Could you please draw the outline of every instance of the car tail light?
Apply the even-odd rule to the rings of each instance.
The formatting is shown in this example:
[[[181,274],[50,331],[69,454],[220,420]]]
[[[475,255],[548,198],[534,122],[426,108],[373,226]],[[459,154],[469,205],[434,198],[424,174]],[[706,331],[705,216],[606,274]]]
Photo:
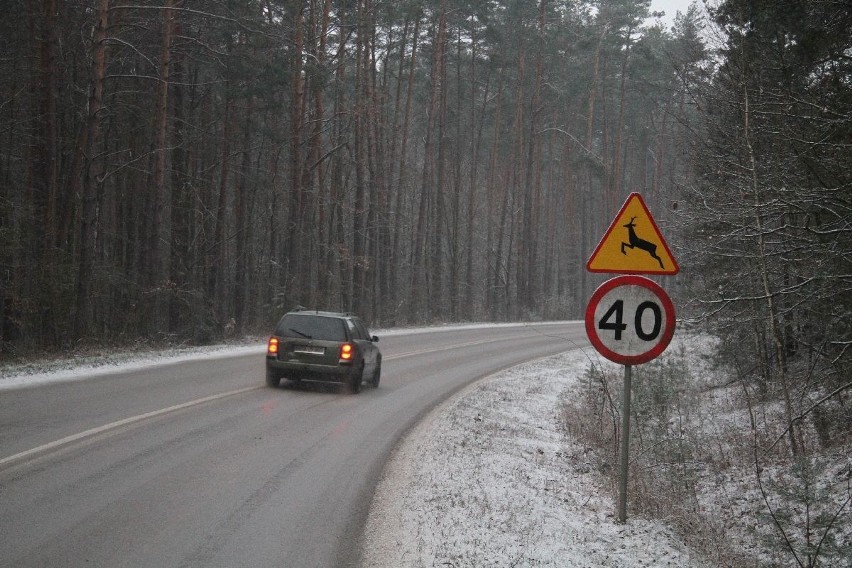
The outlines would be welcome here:
[[[350,362],[353,360],[355,353],[355,346],[351,343],[345,343],[341,345],[339,357],[341,362]]]
[[[277,355],[279,351],[279,339],[275,337],[271,337],[268,342],[267,355]]]

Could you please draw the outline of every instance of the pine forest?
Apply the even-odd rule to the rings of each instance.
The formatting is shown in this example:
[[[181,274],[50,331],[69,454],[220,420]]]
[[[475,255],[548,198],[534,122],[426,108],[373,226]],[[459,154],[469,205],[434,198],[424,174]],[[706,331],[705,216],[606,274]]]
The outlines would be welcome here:
[[[664,281],[684,317],[716,329],[745,374],[792,391],[800,383],[827,393],[848,391],[852,334],[852,114],[852,7],[839,0],[695,3],[666,27],[644,0],[308,0],[7,1],[3,5],[0,93],[0,355],[85,344],[208,343],[232,334],[265,333],[280,314],[296,305],[358,312],[375,327],[460,321],[578,320],[601,277],[584,270],[588,256],[628,193],[641,192],[681,264],[681,273]]]

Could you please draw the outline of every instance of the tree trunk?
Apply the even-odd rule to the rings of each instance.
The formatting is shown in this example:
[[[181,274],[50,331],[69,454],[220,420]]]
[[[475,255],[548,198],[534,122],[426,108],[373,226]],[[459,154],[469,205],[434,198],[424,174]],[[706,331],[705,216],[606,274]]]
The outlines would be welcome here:
[[[421,15],[419,11],[415,18],[414,30],[412,36],[412,51],[409,66],[403,123],[401,130],[401,137],[399,156],[397,200],[399,215],[402,216],[401,189],[408,186],[408,143],[414,94],[415,74],[417,63],[417,55]],[[398,259],[402,258],[401,249],[401,242],[402,224],[400,220],[395,224],[393,240],[394,256]],[[413,290],[409,289],[407,311],[409,321],[415,312],[414,308],[415,304]],[[417,268],[413,263],[409,263],[410,280],[414,278]],[[399,282],[394,272],[393,287],[395,291],[398,287]]]
[[[56,68],[57,32],[56,27],[57,0],[45,0],[44,5],[44,39],[41,43],[42,49],[42,92],[44,113],[43,158],[42,167],[44,171],[46,201],[46,208],[44,222],[44,238],[45,264],[50,272],[56,263],[54,251],[57,245],[57,218],[58,164],[57,147],[59,139],[57,109],[57,85]]]
[[[432,319],[434,306],[430,303],[437,295],[431,291],[438,285],[435,281],[441,277],[429,269],[434,268],[431,264],[435,253],[434,249],[435,233],[439,229],[434,226],[437,216],[434,210],[437,201],[433,195],[433,186],[437,185],[435,178],[437,166],[435,134],[440,110],[441,84],[441,66],[442,62],[441,41],[444,18],[442,13],[436,30],[431,70],[432,84],[430,92],[424,147],[424,161],[421,182],[420,201],[412,255],[410,287],[410,296],[415,302],[415,313],[419,319],[424,318],[428,321]],[[428,256],[426,249],[429,244],[431,249]],[[425,296],[421,291],[425,283]]]
[[[748,88],[744,87],[743,102],[744,106],[743,123],[743,133],[750,163],[750,182],[754,200],[755,227],[757,238],[757,256],[760,281],[766,304],[767,318],[773,345],[772,355],[781,383],[786,418],[789,425],[789,436],[791,453],[795,457],[799,455],[801,445],[798,433],[798,423],[793,421],[795,416],[787,373],[784,343],[775,301],[775,295],[770,285],[767,262],[767,247],[763,222],[763,206],[757,168],[757,158],[751,140],[752,133],[750,127],[751,112]]]
[[[437,138],[436,179],[434,195],[434,217],[431,224],[431,246],[429,264],[429,274],[433,280],[430,290],[430,304],[433,310],[432,318],[436,315],[442,319],[446,317],[446,286],[444,274],[445,262],[445,244],[446,206],[445,197],[447,181],[446,168],[447,141],[446,137],[447,115],[447,76],[446,72],[447,40],[446,0],[442,0],[436,41],[437,45],[435,59],[437,67],[433,77],[438,80],[434,87],[437,109]]]
[[[166,166],[168,119],[168,100],[171,66],[171,44],[174,19],[173,0],[166,0],[163,12],[163,24],[160,66],[154,114],[154,129],[155,137],[152,150],[153,161],[151,186],[152,190],[148,250],[146,266],[149,271],[146,278],[149,290],[153,292],[153,305],[149,320],[150,332],[155,333],[167,328],[167,319],[169,280],[168,275],[171,237],[165,209],[167,201]]]
[[[536,45],[535,75],[530,107],[528,146],[523,193],[523,218],[519,248],[520,252],[518,261],[517,284],[517,304],[524,312],[524,317],[538,308],[538,251],[536,233],[538,222],[538,211],[541,188],[541,142],[538,134],[541,99],[541,91],[543,80],[543,66],[542,45]],[[539,12],[538,30],[543,42],[545,20],[546,0],[541,0]]]
[[[198,308],[183,305],[182,293],[192,287],[188,266],[193,264],[190,259],[191,224],[190,211],[192,206],[190,198],[190,153],[187,148],[186,131],[187,115],[185,111],[185,59],[182,53],[177,52],[173,61],[171,75],[174,80],[173,113],[174,132],[173,130],[171,161],[172,164],[170,218],[171,234],[170,259],[169,275],[175,286],[175,294],[172,295],[169,310],[169,331],[174,334],[179,332],[182,322],[184,313]],[[175,34],[181,35],[180,25],[176,23]],[[195,98],[190,94],[190,101]]]
[[[85,147],[88,158],[83,190],[79,268],[77,281],[75,335],[79,338],[85,337],[92,329],[95,304],[92,287],[95,270],[95,252],[97,236],[98,211],[97,209],[98,185],[102,183],[102,158],[93,154],[100,128],[106,72],[106,47],[109,0],[98,0],[95,16],[92,80],[86,124]]]
[[[310,161],[311,168],[316,170],[317,181],[316,185],[318,194],[316,234],[320,247],[313,256],[318,263],[317,269],[317,281],[314,305],[328,305],[332,300],[329,274],[331,264],[323,261],[328,257],[323,252],[331,248],[332,242],[327,223],[327,215],[328,207],[323,198],[327,186],[323,175],[324,169],[321,164],[324,159],[322,155],[323,131],[325,124],[324,90],[320,84],[314,84],[312,88],[314,116],[314,127],[311,140]],[[318,65],[321,70],[326,64],[326,40],[330,22],[331,0],[324,0],[322,10],[319,16],[317,39],[318,43],[315,49]]]
[[[247,105],[244,126],[241,164],[235,186],[235,195],[234,214],[236,226],[235,231],[235,241],[236,251],[233,296],[233,317],[236,330],[243,331],[246,323],[245,318],[246,304],[249,282],[249,261],[252,226],[248,221],[248,213],[250,198],[250,170],[253,105],[253,100],[249,99]]]
[[[355,98],[353,102],[353,114],[355,123],[354,138],[355,160],[355,188],[353,242],[353,309],[357,312],[361,311],[365,297],[365,288],[367,249],[367,206],[369,190],[367,186],[370,181],[368,177],[368,129],[366,111],[369,104],[368,70],[369,48],[364,19],[366,11],[365,0],[359,0],[357,13],[358,29],[356,44],[356,59]]]
[[[505,68],[501,68],[498,83],[495,108],[494,133],[488,170],[487,193],[487,215],[488,225],[486,233],[488,245],[486,264],[486,308],[492,322],[498,318],[497,305],[498,300],[497,291],[501,258],[502,236],[502,229],[507,198],[505,194],[506,183],[499,184],[505,189],[502,198],[497,189],[499,174],[501,135],[500,137],[503,105],[503,96],[505,85]],[[496,213],[494,209],[497,203],[501,203],[505,209],[501,213],[501,223],[494,223]],[[497,245],[495,249],[490,245],[496,241]]]
[[[231,89],[226,85],[226,95],[224,103],[223,134],[217,206],[214,221],[214,241],[212,245],[211,263],[209,267],[209,274],[208,297],[212,300],[211,313],[214,314],[215,324],[224,324],[230,312],[227,275],[228,260],[226,236],[227,234],[230,173],[230,156],[233,125]]]
[[[626,79],[628,68],[628,63],[631,47],[631,37],[633,29],[629,29],[622,55],[619,97],[619,110],[613,154],[613,164],[608,197],[606,204],[606,210],[617,211],[621,200],[623,173],[623,149],[626,95]]]
[[[291,130],[290,149],[290,173],[291,187],[288,200],[287,246],[285,278],[286,294],[290,300],[299,303],[303,302],[301,281],[302,263],[304,256],[302,249],[304,225],[305,189],[302,184],[302,136],[304,125],[304,93],[305,83],[303,73],[304,31],[304,3],[298,3],[294,20],[292,74]]]

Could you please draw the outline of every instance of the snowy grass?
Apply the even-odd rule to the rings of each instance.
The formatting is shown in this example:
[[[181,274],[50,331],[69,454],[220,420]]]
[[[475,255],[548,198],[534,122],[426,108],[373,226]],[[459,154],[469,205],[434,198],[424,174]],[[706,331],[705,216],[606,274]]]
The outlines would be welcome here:
[[[594,352],[575,351],[514,368],[471,386],[431,413],[398,447],[381,480],[365,531],[362,566],[412,568],[441,566],[634,568],[639,567],[852,567],[852,520],[849,509],[852,456],[848,446],[793,462],[780,451],[766,451],[772,440],[756,440],[750,421],[754,413],[767,432],[778,431],[779,407],[772,399],[748,408],[724,368],[715,363],[715,339],[685,332],[677,337],[668,351],[634,382],[634,402],[648,406],[633,422],[628,523],[615,523],[616,472],[622,367],[600,360]],[[593,419],[584,399],[591,391],[613,414],[607,419]],[[603,387],[590,381],[594,371],[605,374],[612,384]],[[755,446],[764,453],[762,466],[755,470]]]
[[[723,567],[852,567],[852,508],[851,504],[852,450],[848,445],[823,451],[811,431],[808,455],[793,460],[784,442],[776,443],[785,425],[781,404],[773,398],[746,401],[741,383],[733,381],[725,368],[716,364],[716,342],[712,338],[695,334],[681,334],[660,359],[634,370],[631,442],[631,490],[633,511],[662,520],[674,528],[685,541]],[[613,447],[617,444],[622,367],[597,360],[580,381],[567,388],[566,419],[571,433],[595,448],[591,453],[594,468],[608,478],[610,487],[614,487]]]
[[[563,393],[568,385],[580,382],[589,359],[586,353],[575,351],[511,369],[466,389],[429,415],[402,443],[384,471],[369,518],[363,550],[363,566],[375,567],[487,566],[492,567],[537,566],[570,567],[689,567],[708,566],[661,522],[635,517],[622,526],[614,521],[615,506],[605,480],[592,468],[588,447],[566,436],[562,416]]]

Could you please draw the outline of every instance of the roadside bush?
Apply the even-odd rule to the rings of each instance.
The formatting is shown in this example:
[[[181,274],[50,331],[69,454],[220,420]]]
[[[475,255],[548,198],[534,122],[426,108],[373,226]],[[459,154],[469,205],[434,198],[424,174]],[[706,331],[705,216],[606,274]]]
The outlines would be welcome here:
[[[661,519],[674,528],[686,542],[720,565],[741,567],[754,565],[754,559],[748,557],[736,546],[727,546],[725,525],[703,511],[699,486],[709,474],[707,461],[712,460],[713,444],[696,425],[703,422],[701,403],[705,383],[692,375],[685,349],[680,347],[647,364],[633,367],[633,389],[631,397],[631,434],[629,494],[629,516],[639,515]],[[612,491],[613,501],[617,501],[618,459],[621,431],[623,367],[593,361],[587,368],[579,391],[566,396],[564,419],[568,433],[581,439],[590,449],[591,461],[606,478]]]
[[[629,516],[641,515],[661,519],[677,530],[685,541],[721,566],[773,568],[786,566],[852,568],[852,453],[844,392],[826,400],[798,430],[801,448],[809,453],[793,456],[784,442],[787,424],[780,390],[754,379],[754,375],[738,372],[743,367],[723,365],[716,342],[701,336],[691,337],[656,360],[633,368],[629,494]],[[565,395],[564,416],[566,431],[586,444],[590,462],[607,479],[615,504],[617,494],[623,379],[623,367],[592,360],[579,384]],[[835,420],[820,424],[829,414]]]

